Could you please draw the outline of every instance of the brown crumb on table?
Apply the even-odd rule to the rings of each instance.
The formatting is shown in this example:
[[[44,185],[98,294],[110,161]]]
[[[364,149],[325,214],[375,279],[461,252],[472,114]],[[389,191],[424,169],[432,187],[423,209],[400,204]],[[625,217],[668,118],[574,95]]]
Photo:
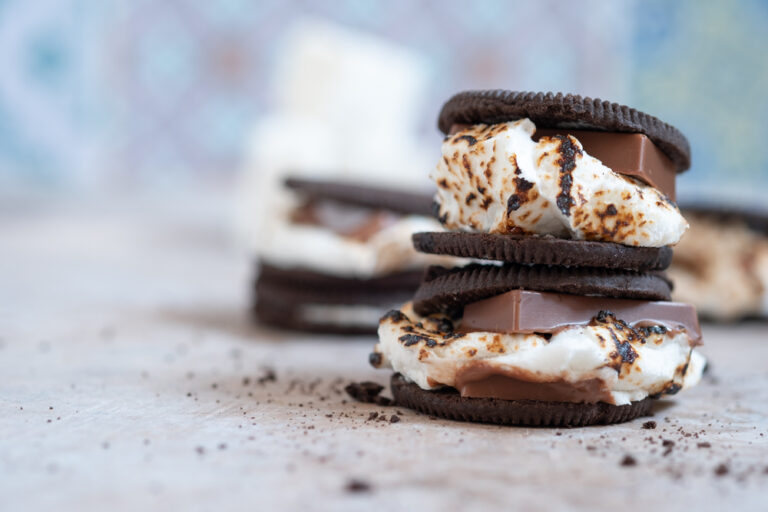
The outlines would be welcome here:
[[[729,469],[727,465],[725,463],[721,463],[715,468],[714,472],[716,476],[723,476],[729,473]]]
[[[651,421],[644,422],[642,425],[642,429],[655,429],[657,425],[656,422],[651,420]]]
[[[636,460],[633,456],[629,455],[625,455],[623,459],[621,460],[620,465],[626,467],[636,466],[637,465],[637,461]]]
[[[350,397],[359,402],[366,403],[373,403],[386,406],[391,404],[391,399],[385,397],[379,396],[384,387],[374,382],[368,381],[357,383],[353,382],[347,385],[344,389]]]
[[[697,447],[700,448],[709,448],[711,447],[711,443],[707,442],[699,442],[701,443],[697,443]]]
[[[390,419],[390,423],[396,423],[400,421],[400,417],[396,415],[392,415]]]
[[[372,489],[371,485],[367,482],[363,480],[357,479],[350,479],[345,486],[345,490],[350,493],[357,493],[370,492]]]
[[[263,385],[268,382],[276,382],[277,378],[275,371],[271,368],[267,368],[262,376],[257,379],[258,384]]]

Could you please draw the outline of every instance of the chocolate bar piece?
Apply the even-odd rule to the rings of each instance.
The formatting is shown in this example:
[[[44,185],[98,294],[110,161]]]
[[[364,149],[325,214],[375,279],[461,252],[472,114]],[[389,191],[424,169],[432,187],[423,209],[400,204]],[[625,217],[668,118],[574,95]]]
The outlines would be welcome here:
[[[542,136],[564,135],[569,134],[578,139],[587,153],[601,161],[604,165],[621,174],[632,176],[656,188],[673,200],[676,196],[675,182],[676,174],[676,169],[674,164],[646,135],[638,133],[624,133],[563,129],[537,129],[533,138],[538,141]]]
[[[461,326],[461,331],[481,331],[515,333],[552,333],[570,325],[587,325],[601,311],[609,311],[617,318],[633,326],[661,325],[671,330],[685,329],[692,341],[700,341],[701,333],[695,308],[690,304],[662,301],[650,301],[549,293],[517,289],[486,299],[465,305]]]

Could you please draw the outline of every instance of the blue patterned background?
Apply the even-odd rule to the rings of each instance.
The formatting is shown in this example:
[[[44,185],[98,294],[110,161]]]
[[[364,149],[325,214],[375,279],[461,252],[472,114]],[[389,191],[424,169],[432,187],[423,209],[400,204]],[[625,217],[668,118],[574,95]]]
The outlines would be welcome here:
[[[295,21],[311,15],[374,34],[420,53],[428,66],[429,92],[419,116],[425,145],[440,141],[433,124],[440,104],[457,89],[485,87],[574,92],[630,104],[676,125],[688,135],[694,149],[694,168],[682,178],[681,189],[694,193],[758,196],[768,190],[768,95],[768,1],[539,1],[349,1],[143,0],[0,0],[0,187],[59,190],[143,188],[185,182],[231,181],[242,164],[245,140],[255,121],[272,110],[271,73],[281,38]]]

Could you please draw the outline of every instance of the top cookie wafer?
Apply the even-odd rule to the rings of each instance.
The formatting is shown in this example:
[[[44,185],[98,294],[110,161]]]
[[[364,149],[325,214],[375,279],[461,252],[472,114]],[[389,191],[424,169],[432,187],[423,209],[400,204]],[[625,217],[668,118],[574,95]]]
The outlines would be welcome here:
[[[690,203],[680,203],[680,209],[685,214],[691,214],[721,222],[740,222],[746,225],[749,229],[768,236],[768,209],[762,208],[748,208],[743,206],[714,204],[714,202],[692,202]]]
[[[690,168],[690,148],[688,140],[679,130],[655,117],[626,106],[572,94],[520,92],[500,90],[470,91],[458,93],[445,103],[439,115],[438,127],[446,135],[454,124],[494,124],[528,117],[539,127],[580,129],[617,132],[640,133],[645,135],[672,160],[678,173]]]
[[[380,209],[405,214],[432,216],[432,196],[428,193],[420,193],[346,182],[316,180],[297,178],[287,178],[285,182],[285,186],[309,198],[323,200],[329,200],[344,204],[376,209]]]

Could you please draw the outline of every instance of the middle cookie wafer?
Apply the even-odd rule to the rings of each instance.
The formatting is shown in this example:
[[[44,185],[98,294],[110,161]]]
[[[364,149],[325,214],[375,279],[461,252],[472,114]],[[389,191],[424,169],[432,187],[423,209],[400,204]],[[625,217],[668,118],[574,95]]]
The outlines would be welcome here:
[[[579,267],[598,267],[615,269],[646,270],[662,270],[668,267],[672,259],[672,249],[667,246],[658,248],[652,247],[632,247],[610,242],[599,242],[571,240],[542,236],[522,236],[480,233],[454,232],[423,232],[413,234],[414,247],[420,252],[528,264],[572,266]]]
[[[659,274],[592,268],[569,268],[552,266],[507,264],[501,266],[473,264],[462,268],[448,269],[433,266],[414,296],[414,310],[421,315],[444,313],[454,316],[460,313],[466,304],[497,295],[515,289],[523,289],[584,295],[593,295],[615,298],[653,300],[670,300],[671,285]]]

